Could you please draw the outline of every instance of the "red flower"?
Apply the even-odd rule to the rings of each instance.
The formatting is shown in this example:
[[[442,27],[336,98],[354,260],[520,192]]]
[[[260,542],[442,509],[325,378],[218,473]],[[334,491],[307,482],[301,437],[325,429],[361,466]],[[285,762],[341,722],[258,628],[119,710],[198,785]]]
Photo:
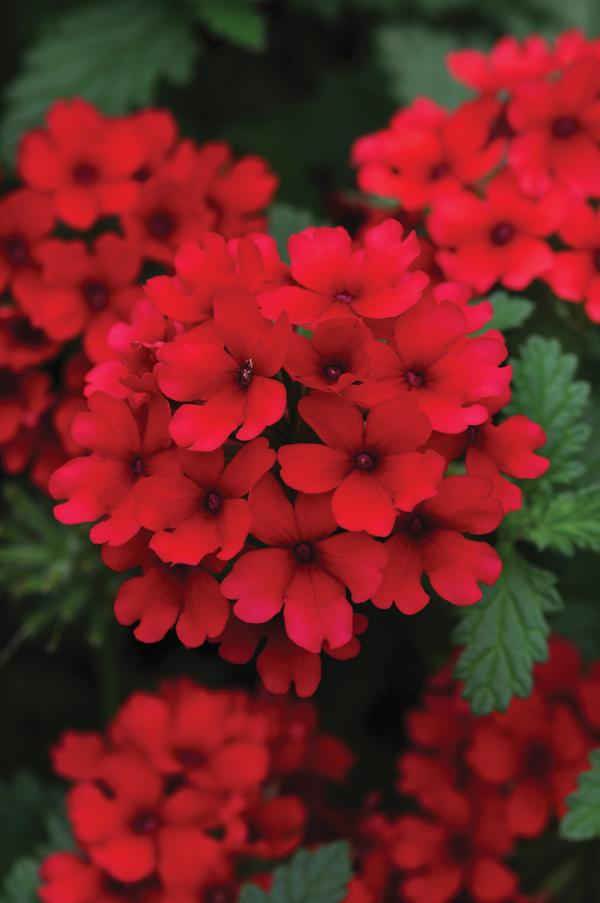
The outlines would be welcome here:
[[[0,291],[4,290],[14,275],[23,269],[35,266],[35,253],[38,242],[50,232],[54,224],[54,218],[51,201],[44,195],[29,189],[21,189],[13,192],[0,201]]]
[[[538,194],[546,192],[556,179],[580,197],[600,195],[600,150],[597,145],[600,138],[600,59],[583,59],[575,63],[564,72],[558,81],[548,82],[542,80],[530,81],[520,87],[508,108],[508,118],[517,135],[511,142],[509,163],[525,191]]]
[[[281,477],[290,487],[309,493],[321,493],[333,490],[332,511],[337,524],[347,530],[364,530],[378,536],[387,536],[393,528],[398,506],[405,511],[434,494],[444,468],[443,458],[432,452],[420,453],[414,451],[426,442],[430,434],[430,424],[412,399],[401,402],[393,400],[381,403],[372,409],[365,422],[358,408],[342,399],[326,395],[304,397],[297,406],[303,418],[326,445],[302,443],[280,447],[278,456],[281,467]]]
[[[474,725],[472,743],[467,756],[470,766],[486,781],[507,786],[506,812],[509,830],[516,836],[533,837],[541,834],[552,814],[562,816],[565,811],[565,797],[575,789],[577,776],[586,768],[587,757],[594,740],[584,732],[571,708],[563,703],[551,705],[537,692],[527,700],[515,699],[506,713],[496,715]]]
[[[289,241],[291,272],[295,284],[260,293],[259,300],[265,314],[273,319],[282,311],[286,311],[293,324],[313,325],[325,319],[352,317],[384,318],[395,316],[413,305],[421,295],[428,280],[424,273],[407,270],[419,253],[418,241],[413,232],[404,239],[402,225],[391,219],[365,232],[362,247],[354,248],[350,237],[344,228],[311,228],[292,236]]]
[[[546,195],[538,201],[525,196],[518,188],[512,175],[505,170],[488,185],[485,199],[480,199],[474,194],[464,192],[438,202],[428,219],[428,228],[432,237],[443,249],[438,252],[436,259],[448,277],[466,283],[479,293],[487,292],[498,281],[510,289],[523,289],[552,266],[553,255],[549,246],[541,237],[549,235],[555,228],[563,214],[565,199],[560,195]]]
[[[559,229],[560,236],[572,250],[558,251],[554,257],[554,267],[543,276],[554,292],[560,297],[570,301],[584,302],[586,312],[592,321],[600,323],[600,214],[587,204],[581,203],[570,208]]]
[[[363,386],[353,388],[347,395],[358,403],[369,405],[390,398],[405,399],[410,395],[436,431],[458,434],[471,425],[480,424],[489,418],[485,405],[476,403],[502,393],[510,383],[511,367],[498,367],[508,353],[500,332],[490,332],[479,338],[464,338],[467,326],[464,313],[456,304],[449,302],[436,303],[431,297],[424,297],[419,303],[400,317],[395,326],[393,347],[380,344],[373,357],[370,377]]]
[[[309,339],[297,333],[292,334],[288,353],[283,366],[293,379],[312,389],[340,394],[353,383],[365,378],[369,371],[371,350],[374,343],[370,331],[357,319],[333,319],[318,323]]]
[[[107,341],[107,334],[113,324],[129,314],[135,301],[140,295],[140,289],[132,283],[139,271],[141,260],[138,246],[109,233],[98,238],[92,250],[88,251],[84,242],[49,240],[38,248],[37,257],[42,266],[41,272],[28,271],[21,274],[15,279],[15,293],[20,303],[35,325],[43,329],[55,340],[65,340],[85,332],[83,343],[87,355],[94,363],[115,356]]]
[[[115,903],[115,900],[124,899],[133,903],[169,903],[162,890],[159,881],[153,876],[140,882],[125,884],[114,879],[109,875],[77,854],[69,853],[54,853],[44,860],[40,869],[40,874],[43,884],[38,890],[38,895],[44,903]],[[192,903],[190,899],[171,895],[170,903]]]
[[[37,424],[43,412],[47,410],[51,402],[50,389],[50,382],[47,374],[40,372],[15,373],[8,369],[0,366],[0,443],[5,443],[14,439],[21,428],[31,429]]]
[[[281,418],[286,407],[286,392],[282,383],[273,378],[281,368],[287,352],[290,330],[287,317],[283,314],[275,324],[263,318],[253,298],[247,291],[238,290],[216,298],[213,323],[199,326],[163,346],[156,354],[160,362],[156,369],[158,384],[167,396],[178,401],[204,401],[203,405],[185,404],[176,411],[172,421],[170,431],[177,444],[198,451],[211,451],[219,447],[237,427],[236,439],[250,440]]]
[[[159,172],[176,150],[178,129],[177,124],[173,116],[169,111],[160,109],[145,109],[131,116],[130,121],[140,137],[143,149],[141,163],[133,175],[137,182],[144,183]]]
[[[500,104],[492,98],[485,98],[465,104],[454,113],[450,113],[426,98],[418,98],[410,107],[395,114],[386,130],[362,137],[355,144],[353,150],[353,163],[359,168],[358,185],[365,192],[397,200],[410,211],[422,209],[445,195],[454,193],[463,186],[472,184],[491,172],[500,161],[503,149],[501,141],[489,141],[494,119],[499,114]]]
[[[379,584],[386,557],[380,545],[363,533],[332,534],[336,528],[329,497],[325,495],[307,496],[299,495],[293,507],[272,476],[266,475],[254,488],[250,497],[252,516],[252,535],[270,547],[246,553],[235,564],[232,571],[222,582],[222,589],[227,597],[237,600],[234,610],[239,619],[251,623],[263,623],[270,620],[283,608],[286,631],[291,641],[310,652],[319,653],[325,641],[333,649],[346,645],[353,637],[352,609],[346,598],[347,587],[355,602],[367,601]]]
[[[430,600],[421,583],[422,574],[426,574],[433,588],[441,597],[454,604],[465,605],[476,603],[482,596],[478,583],[494,584],[501,572],[501,561],[495,550],[487,543],[466,539],[464,532],[477,535],[492,532],[502,520],[503,510],[492,494],[493,486],[488,480],[469,476],[451,476],[442,481],[436,496],[419,504],[412,512],[398,516],[392,536],[384,543],[389,555],[382,583],[371,599],[377,607],[388,608],[393,602],[404,614],[412,614],[421,610]]]
[[[115,616],[119,623],[128,626],[138,622],[133,634],[143,643],[159,642],[174,625],[178,637],[185,647],[198,647],[207,640],[220,636],[228,620],[230,606],[223,596],[217,581],[211,572],[210,562],[195,568],[166,566],[148,547],[149,534],[142,530],[134,539],[119,547],[104,546],[102,552],[104,563],[113,570],[124,571],[140,567],[144,570],[141,576],[132,577],[121,584],[114,603]]]
[[[49,339],[45,332],[32,324],[29,318],[16,309],[8,306],[4,307],[0,306],[0,367],[17,372],[43,363],[56,355],[60,349],[59,345]]]
[[[122,213],[132,208],[137,199],[139,186],[132,176],[143,162],[143,145],[133,123],[126,119],[111,119],[103,117],[96,108],[84,100],[78,99],[70,101],[57,101],[46,116],[47,130],[35,130],[26,134],[19,149],[19,171],[25,183],[38,190],[51,195],[56,215],[68,225],[78,229],[88,229],[102,215]]]
[[[127,402],[118,401],[100,393],[95,393],[88,401],[89,412],[78,415],[73,423],[73,437],[82,447],[91,449],[92,455],[73,458],[57,470],[50,479],[49,490],[54,498],[67,498],[67,501],[55,506],[55,516],[63,523],[79,523],[107,517],[90,530],[92,542],[119,545],[134,537],[141,525],[136,516],[134,489],[136,482],[146,474],[177,471],[179,467],[176,449],[168,449],[171,443],[167,432],[170,416],[169,406],[165,399],[151,397],[146,404],[134,411]]]
[[[155,533],[149,547],[164,561],[179,564],[198,565],[205,555],[215,552],[220,559],[227,560],[234,557],[244,545],[250,528],[250,507],[243,498],[274,463],[275,455],[263,437],[244,446],[226,466],[223,449],[204,454],[180,451],[179,458],[182,473],[158,473],[140,480],[135,489],[135,516],[143,526]]]
[[[518,87],[521,83],[548,73],[553,68],[553,54],[545,39],[538,35],[531,35],[521,41],[511,36],[504,37],[497,42],[488,53],[471,49],[450,52],[447,61],[450,72],[457,80],[478,91],[494,93],[500,90]]]

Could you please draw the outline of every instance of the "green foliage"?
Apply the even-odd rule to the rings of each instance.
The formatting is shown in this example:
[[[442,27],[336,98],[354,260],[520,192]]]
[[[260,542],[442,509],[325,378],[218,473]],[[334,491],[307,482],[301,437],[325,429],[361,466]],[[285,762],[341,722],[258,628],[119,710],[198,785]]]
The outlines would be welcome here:
[[[349,845],[343,841],[331,843],[311,852],[303,849],[297,852],[291,861],[275,870],[272,889],[268,893],[252,885],[247,885],[243,888],[238,903],[338,903],[345,897],[352,874]]]
[[[0,886],[0,903],[39,903],[39,898],[37,894],[37,888],[39,884],[39,863],[36,859],[29,857],[24,857],[16,860]]]
[[[164,79],[180,85],[190,78],[198,46],[190,26],[190,18],[174,4],[167,4],[159,0],[107,0],[102,3],[92,3],[76,7],[54,17],[25,53],[21,72],[8,86],[5,96],[6,107],[0,133],[0,146],[5,157],[10,159],[23,131],[40,123],[47,108],[57,98],[79,95],[95,103],[106,113],[119,114],[153,101],[158,81]]]
[[[578,363],[576,356],[563,352],[558,340],[531,336],[522,347],[519,359],[513,361],[513,393],[510,413],[525,413],[544,428],[548,437],[543,453],[551,460],[551,467],[538,486],[550,483],[569,483],[582,474],[585,468],[582,453],[590,437],[591,431],[589,425],[584,417],[589,400],[590,390],[588,383],[574,379]]]
[[[566,802],[568,811],[562,820],[560,827],[560,834],[566,839],[575,841],[588,840],[595,838],[600,838],[600,749],[595,749],[590,755],[590,769],[582,773],[579,778],[577,790],[568,797]]]
[[[192,12],[207,29],[216,35],[232,43],[253,51],[261,51],[265,49],[266,43],[266,24],[263,15],[255,9],[256,3],[252,0],[188,0]]]
[[[535,306],[533,302],[527,299],[511,295],[502,291],[497,291],[492,294],[489,299],[492,303],[494,310],[493,319],[480,331],[483,333],[493,329],[504,331],[521,327],[533,312]]]
[[[476,714],[483,715],[495,710],[506,709],[514,695],[525,697],[531,692],[533,664],[547,658],[547,639],[550,631],[547,615],[560,609],[562,605],[556,586],[556,578],[553,573],[529,563],[511,545],[505,544],[498,549],[503,561],[503,573],[495,585],[485,591],[481,601],[464,609],[454,635],[455,642],[465,646],[456,668],[456,676],[465,682],[464,694]]]
[[[534,504],[527,509],[522,520],[522,532],[541,550],[552,549],[570,557],[578,548],[600,551],[600,484],[591,484],[573,491],[554,492],[551,487],[546,485],[536,494]]]

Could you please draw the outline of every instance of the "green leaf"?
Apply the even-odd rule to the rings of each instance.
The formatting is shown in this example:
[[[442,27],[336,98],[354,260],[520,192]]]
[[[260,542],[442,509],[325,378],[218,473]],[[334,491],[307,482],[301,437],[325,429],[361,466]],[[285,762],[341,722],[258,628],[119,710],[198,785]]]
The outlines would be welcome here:
[[[566,555],[572,555],[577,548],[600,551],[600,484],[595,484],[572,491],[543,494],[543,505],[536,501],[528,513],[526,528],[523,533],[542,550],[550,548]]]
[[[29,857],[24,857],[19,859],[14,863],[5,877],[0,888],[0,903],[39,903],[39,898],[37,894],[37,889],[39,885],[39,861]]]
[[[269,214],[269,232],[276,241],[279,252],[283,259],[289,260],[287,247],[287,243],[290,236],[311,226],[317,225],[314,215],[308,210],[297,208],[285,203],[276,203],[271,208]]]
[[[506,709],[514,695],[525,697],[531,692],[533,664],[546,660],[549,629],[546,615],[561,609],[562,603],[556,587],[556,577],[551,572],[529,563],[518,554],[512,546],[505,544],[498,549],[503,561],[503,572],[495,585],[485,591],[482,600],[474,605],[461,610],[461,619],[455,631],[454,642],[465,646],[456,666],[456,677],[464,681],[464,694],[476,714],[483,715],[495,710]]]
[[[519,359],[513,361],[513,393],[510,413],[522,413],[532,418],[546,430],[548,440],[541,452],[551,460],[551,466],[543,478],[544,483],[568,483],[583,473],[585,466],[581,454],[590,438],[591,430],[584,418],[590,395],[590,384],[574,379],[578,361],[574,355],[563,352],[557,340],[532,335],[522,347]]]
[[[193,34],[189,18],[174,4],[155,0],[104,0],[104,2],[82,5],[53,17],[48,27],[39,35],[25,54],[22,71],[8,86],[5,95],[6,108],[0,134],[0,146],[5,157],[10,158],[17,142],[25,130],[40,124],[47,108],[56,98],[81,96],[96,104],[107,114],[122,114],[133,108],[149,104],[153,101],[158,81],[164,79],[180,85],[190,78],[198,44]]]
[[[494,310],[493,319],[479,332],[484,333],[491,329],[496,329],[502,331],[521,327],[533,312],[535,306],[533,302],[527,299],[510,295],[505,292],[499,291],[492,294],[489,299],[492,303]]]
[[[423,25],[381,27],[375,34],[381,64],[389,79],[389,92],[393,99],[402,103],[408,103],[415,97],[424,95],[439,103],[452,108],[464,101],[469,95],[468,91],[449,76],[445,61],[447,54],[460,46],[460,41],[456,34]]]
[[[600,837],[600,748],[592,751],[589,758],[590,762],[590,769],[581,773],[578,782],[578,789],[568,796],[566,802],[567,812],[560,824],[560,833],[563,838],[576,841],[587,840]]]
[[[253,51],[260,51],[265,49],[267,36],[265,19],[262,14],[255,9],[253,0],[189,0],[192,11],[197,18],[208,30],[232,43]]]
[[[313,851],[301,850],[296,853],[291,861],[275,870],[272,888],[268,894],[251,885],[247,885],[243,888],[238,903],[339,903],[346,895],[352,872],[349,844],[344,840],[325,845]]]

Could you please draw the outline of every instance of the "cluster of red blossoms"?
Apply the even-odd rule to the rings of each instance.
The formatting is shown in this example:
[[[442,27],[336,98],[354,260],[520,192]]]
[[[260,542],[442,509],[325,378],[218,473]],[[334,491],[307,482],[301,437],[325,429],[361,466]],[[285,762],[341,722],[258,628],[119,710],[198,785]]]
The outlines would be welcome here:
[[[343,781],[353,758],[338,738],[319,732],[315,711],[308,703],[255,699],[240,690],[210,691],[184,679],[164,684],[157,694],[136,692],[120,708],[105,735],[67,731],[52,752],[54,771],[74,784],[67,797],[67,812],[79,850],[73,853],[61,852],[49,856],[42,865],[40,899],[49,903],[235,903],[241,882],[247,878],[268,886],[270,868],[316,834],[326,832],[338,816],[325,798],[328,783]]]
[[[228,145],[217,141],[200,146],[179,138],[173,118],[165,111],[149,110],[124,118],[107,118],[85,101],[57,102],[48,112],[46,128],[26,133],[19,148],[18,169],[21,185],[0,199],[0,455],[5,471],[19,473],[29,465],[33,481],[43,488],[58,464],[82,450],[69,433],[74,414],[85,407],[82,396],[85,371],[117,356],[106,338],[116,321],[127,319],[141,295],[144,268],[171,273],[173,252],[180,242],[214,228],[229,238],[265,228],[264,210],[271,200],[278,181],[262,159],[250,156],[235,162]]]
[[[469,49],[449,54],[448,63],[451,74],[478,94],[452,113],[423,97],[395,114],[386,129],[358,139],[353,150],[353,162],[358,168],[358,183],[363,191],[398,201],[401,210],[423,225],[432,244],[431,254],[444,277],[465,283],[479,294],[497,285],[520,291],[541,278],[562,300],[583,303],[590,319],[600,323],[600,215],[597,210],[600,188],[600,39],[588,40],[579,31],[565,32],[552,47],[539,35],[522,41],[506,36],[488,54]]]
[[[72,438],[85,453],[71,459],[53,474],[49,486],[58,519],[66,524],[97,521],[90,534],[111,569],[141,571],[122,584],[115,603],[116,618],[144,642],[157,642],[173,627],[186,647],[217,641],[222,657],[234,663],[248,662],[260,645],[257,667],[268,689],[285,693],[292,681],[301,695],[310,695],[319,683],[322,651],[338,659],[355,656],[366,621],[350,602],[416,613],[430,601],[422,577],[440,596],[457,605],[474,604],[481,596],[481,584],[494,584],[502,565],[491,544],[464,536],[489,534],[521,501],[521,490],[505,477],[536,478],[549,464],[533,451],[544,444],[544,431],[522,415],[497,420],[510,395],[506,345],[499,331],[473,336],[492,316],[489,302],[470,305],[471,291],[457,282],[432,283],[423,268],[420,241],[392,219],[368,230],[357,243],[341,228],[310,228],[290,237],[290,265],[281,261],[273,238],[256,232],[230,241],[213,231],[183,243],[175,253],[175,275],[151,277],[128,319],[112,326],[106,338],[115,355],[87,373],[88,410],[73,419]]]

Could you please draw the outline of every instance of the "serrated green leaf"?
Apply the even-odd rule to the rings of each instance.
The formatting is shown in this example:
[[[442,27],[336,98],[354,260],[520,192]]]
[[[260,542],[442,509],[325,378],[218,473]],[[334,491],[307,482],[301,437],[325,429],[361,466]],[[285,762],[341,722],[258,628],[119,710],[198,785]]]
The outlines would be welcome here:
[[[26,53],[21,73],[9,84],[4,96],[6,108],[0,132],[0,147],[5,158],[11,159],[16,144],[24,131],[40,123],[47,108],[57,98],[81,96],[95,103],[107,114],[120,114],[152,102],[157,84],[162,78],[179,85],[189,79],[199,44],[194,37],[189,20],[175,5],[156,0],[105,0],[105,2],[79,6],[53,18],[47,29],[39,35]]]
[[[39,862],[31,857],[25,857],[18,860],[12,865],[5,878],[0,889],[0,903],[39,903],[39,898],[37,894],[37,889],[39,885]]]
[[[482,334],[490,329],[504,331],[522,326],[532,313],[535,306],[533,302],[527,299],[510,295],[500,291],[492,294],[489,298],[493,305],[494,313],[492,320],[481,330]]]
[[[389,93],[397,102],[408,103],[418,96],[427,96],[439,103],[452,108],[464,101],[469,95],[468,91],[449,76],[445,61],[447,54],[459,47],[460,41],[456,34],[444,31],[436,27],[423,25],[395,25],[380,27],[375,36],[381,64],[389,79]]]
[[[352,872],[349,844],[345,841],[339,841],[322,846],[314,851],[299,850],[287,864],[278,867],[274,872],[272,888],[268,894],[253,885],[246,885],[242,890],[238,903],[339,903],[346,895]]]
[[[568,483],[580,475],[585,467],[581,454],[590,437],[591,428],[584,418],[590,395],[590,384],[574,379],[578,362],[575,355],[563,352],[557,340],[532,335],[522,347],[520,355],[513,363],[513,395],[509,413],[522,413],[532,418],[545,429],[548,438],[542,452],[552,463],[543,479],[544,483]]]
[[[550,572],[527,562],[509,544],[498,548],[503,561],[503,572],[495,585],[485,591],[482,600],[476,604],[461,610],[461,619],[454,632],[454,641],[465,647],[457,663],[456,677],[464,681],[464,693],[476,715],[482,715],[507,708],[513,696],[527,697],[531,691],[533,665],[546,659],[549,628],[546,616],[563,606],[556,587],[556,576]]]
[[[587,840],[600,837],[600,748],[592,751],[589,758],[590,764],[589,770],[582,772],[578,781],[578,789],[568,796],[566,801],[567,811],[560,824],[560,833],[563,838],[576,841]]]
[[[527,537],[542,550],[549,548],[571,556],[577,548],[600,551],[600,484],[594,484],[574,491],[542,494],[541,501],[533,504],[528,515],[525,533]]]
[[[265,17],[254,8],[256,4],[251,0],[188,0],[195,16],[208,30],[230,42],[254,51],[260,51],[265,48],[267,35]]]
[[[276,203],[269,210],[269,232],[276,241],[279,252],[283,259],[289,260],[288,254],[287,243],[290,236],[307,228],[316,225],[315,218],[309,210],[297,208],[285,203]]]

